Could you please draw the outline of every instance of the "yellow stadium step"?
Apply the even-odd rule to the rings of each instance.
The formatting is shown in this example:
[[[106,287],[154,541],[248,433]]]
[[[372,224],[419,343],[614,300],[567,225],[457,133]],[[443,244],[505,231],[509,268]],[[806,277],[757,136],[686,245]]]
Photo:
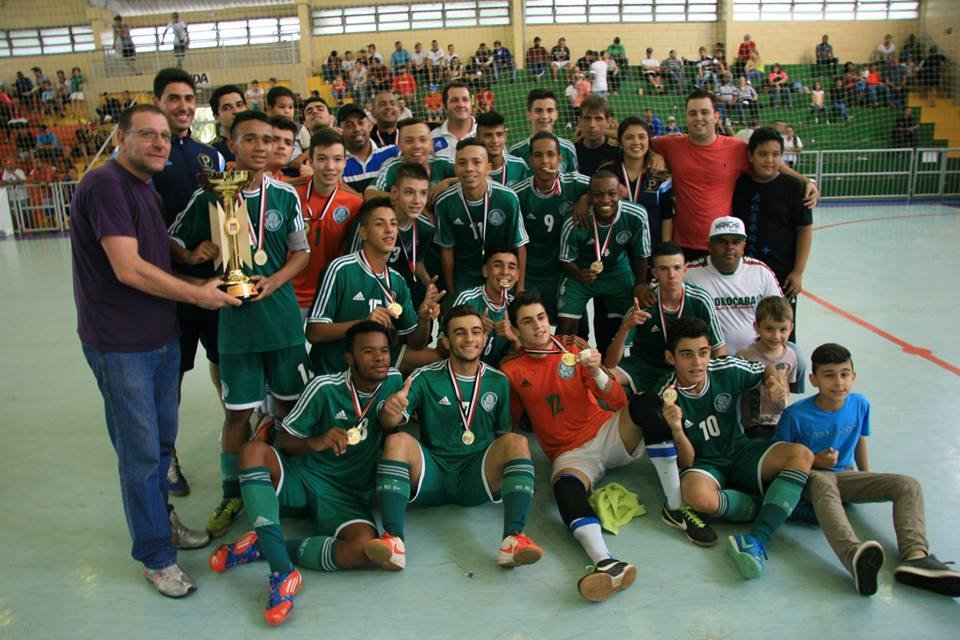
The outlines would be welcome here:
[[[929,106],[929,102],[918,95],[910,94],[908,105],[919,110],[921,123],[930,123],[934,125],[934,139],[947,140],[949,147],[960,147],[960,106],[949,99],[936,98],[933,106]]]

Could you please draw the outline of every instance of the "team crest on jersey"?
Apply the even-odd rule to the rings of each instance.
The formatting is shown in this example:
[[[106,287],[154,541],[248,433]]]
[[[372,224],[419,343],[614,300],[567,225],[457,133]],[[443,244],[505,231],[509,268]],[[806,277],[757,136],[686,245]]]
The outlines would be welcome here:
[[[199,163],[204,171],[208,171],[213,168],[213,163],[212,159],[209,155],[205,154],[200,154],[196,157]]]
[[[268,231],[274,232],[278,230],[282,227],[283,221],[281,214],[276,210],[270,210],[265,213],[265,225]]]
[[[486,392],[481,398],[481,405],[484,410],[489,413],[492,413],[496,407],[497,403],[497,396],[492,392]]]
[[[575,366],[570,366],[566,365],[562,362],[560,362],[558,369],[559,374],[562,379],[568,379],[572,378],[575,373]]]
[[[615,239],[617,243],[622,246],[627,244],[630,239],[632,235],[630,231],[621,231],[616,235]]]
[[[565,214],[569,211],[573,203],[569,202],[562,202],[559,207],[559,209],[560,213]]]
[[[494,209],[490,211],[488,216],[488,220],[491,225],[498,226],[504,223],[506,218],[504,212],[498,209]]]
[[[225,400],[229,397],[229,388],[226,382],[221,379],[220,383],[221,385],[221,389],[222,399]]]
[[[332,215],[334,221],[339,224],[344,222],[349,216],[349,210],[345,207],[339,206],[334,209]]]
[[[730,394],[726,393],[720,393],[715,397],[714,402],[715,409],[719,412],[726,412],[730,407],[732,403],[732,398]]]

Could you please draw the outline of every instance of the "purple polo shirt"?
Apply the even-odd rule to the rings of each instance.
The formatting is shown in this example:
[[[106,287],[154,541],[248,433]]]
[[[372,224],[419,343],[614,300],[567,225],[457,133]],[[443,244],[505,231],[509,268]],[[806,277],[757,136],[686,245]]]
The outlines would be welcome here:
[[[116,277],[101,243],[103,236],[127,236],[137,239],[139,255],[146,261],[169,273],[171,269],[169,238],[163,215],[163,202],[155,190],[118,164],[115,160],[86,174],[78,186],[71,203],[71,229],[74,290],[78,321],[78,335],[84,345],[103,352],[139,352],[157,349],[178,337],[175,302],[150,295],[121,283]]]

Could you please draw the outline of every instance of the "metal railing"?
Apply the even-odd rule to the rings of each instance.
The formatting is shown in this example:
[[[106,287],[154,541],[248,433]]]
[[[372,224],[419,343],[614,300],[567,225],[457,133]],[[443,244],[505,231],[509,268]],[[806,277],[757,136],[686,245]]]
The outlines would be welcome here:
[[[919,148],[915,149],[884,149],[833,151],[816,150],[802,152],[796,167],[802,173],[817,180],[824,201],[876,199],[930,199],[960,196],[960,148]],[[69,209],[70,201],[78,183],[72,182],[58,182],[49,184],[10,185],[7,191],[16,235],[66,231],[69,227]]]
[[[217,69],[226,69],[250,66],[296,64],[300,63],[300,51],[299,40],[264,44],[257,44],[240,47],[223,47],[199,49],[189,49],[183,58],[179,59],[170,51],[146,52],[137,54],[135,58],[125,58],[112,50],[96,50],[89,53],[89,68],[95,78],[127,77],[134,75],[145,75],[152,76],[161,69],[178,66],[178,62],[191,71]]]

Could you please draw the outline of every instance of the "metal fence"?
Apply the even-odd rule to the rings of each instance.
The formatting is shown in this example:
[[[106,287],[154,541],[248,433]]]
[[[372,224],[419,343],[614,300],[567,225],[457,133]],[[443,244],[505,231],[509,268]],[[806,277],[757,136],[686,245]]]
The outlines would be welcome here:
[[[179,61],[190,71],[202,70],[208,73],[212,69],[227,69],[249,66],[298,64],[300,60],[300,52],[299,41],[286,41],[272,44],[257,44],[241,47],[222,47],[206,49],[190,49],[181,61],[171,52],[165,51],[140,53],[134,58],[125,58],[111,50],[97,50],[90,53],[88,67],[95,78],[127,77],[133,75],[145,75],[152,76],[160,69],[177,66]]]
[[[821,151],[805,151],[800,156],[796,168],[805,175],[816,179],[824,201],[832,201],[893,198],[902,199],[930,199],[960,196],[960,148],[921,148],[916,149]],[[7,191],[16,234],[20,236],[37,233],[66,231],[69,227],[69,204],[78,183],[72,182],[60,182],[45,185],[35,184],[11,186]]]

